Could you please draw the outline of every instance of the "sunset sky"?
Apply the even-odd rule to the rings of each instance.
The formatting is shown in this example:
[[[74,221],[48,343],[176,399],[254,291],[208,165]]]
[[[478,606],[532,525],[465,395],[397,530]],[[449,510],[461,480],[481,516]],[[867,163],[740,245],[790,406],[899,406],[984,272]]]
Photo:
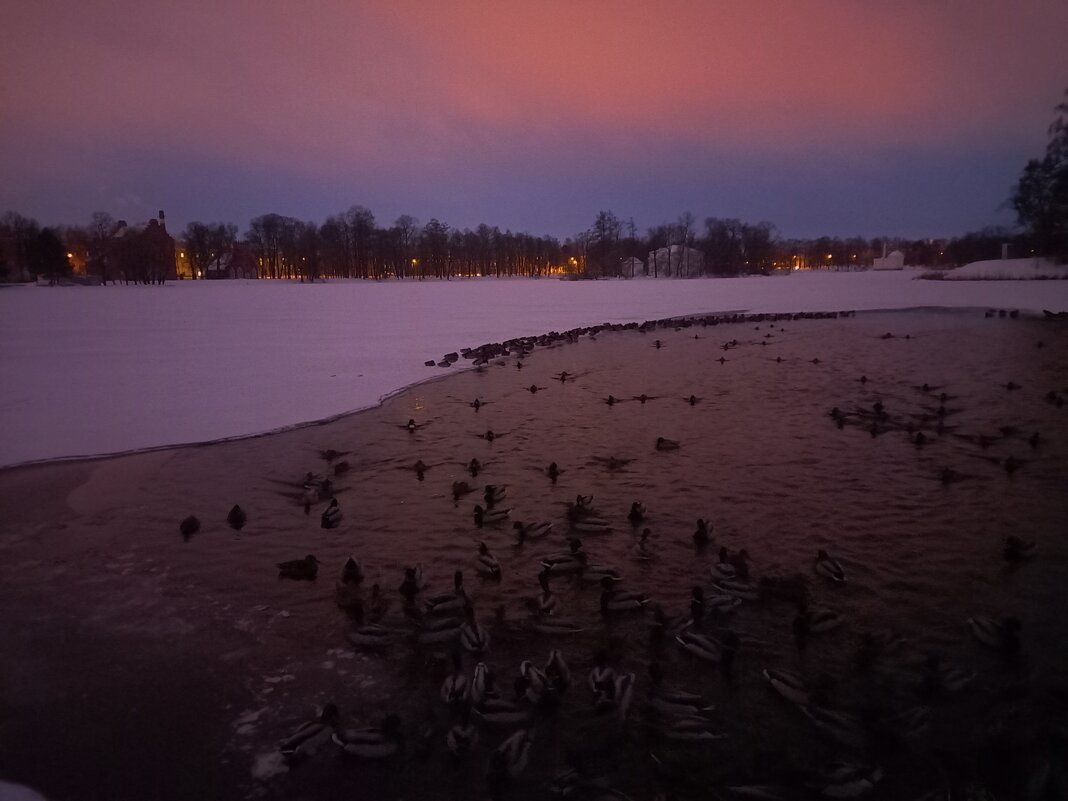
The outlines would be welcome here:
[[[317,222],[354,204],[367,206],[385,226],[402,213],[463,228],[481,223],[563,238],[589,227],[601,208],[634,220],[640,232],[685,213],[773,222],[783,236],[949,236],[1014,219],[1003,206],[1025,161],[1042,153],[1053,111],[1068,86],[1068,2],[953,1],[627,2],[468,0],[453,2],[140,2],[5,2],[0,51],[0,213],[12,208],[45,224],[85,223],[95,209],[138,222],[165,208],[172,232],[193,220],[235,222],[243,233],[251,217],[271,211]]]

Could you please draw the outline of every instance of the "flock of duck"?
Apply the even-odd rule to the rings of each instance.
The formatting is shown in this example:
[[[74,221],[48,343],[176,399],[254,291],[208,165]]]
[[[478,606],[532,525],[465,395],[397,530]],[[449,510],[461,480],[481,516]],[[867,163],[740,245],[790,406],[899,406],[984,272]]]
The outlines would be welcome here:
[[[777,765],[755,783],[737,782],[713,789],[700,784],[704,765],[730,730],[705,694],[666,681],[670,663],[681,656],[712,668],[728,685],[735,680],[736,656],[754,638],[734,624],[735,611],[747,604],[784,605],[793,609],[790,630],[797,651],[844,626],[846,616],[815,603],[814,583],[823,582],[829,592],[848,584],[846,565],[825,549],[815,549],[807,572],[754,577],[749,552],[716,545],[713,522],[698,518],[690,538],[697,554],[713,554],[691,586],[687,608],[670,612],[649,593],[628,587],[621,568],[598,560],[589,538],[628,536],[628,556],[639,563],[658,558],[649,509],[638,499],[626,510],[599,510],[592,495],[579,494],[566,507],[562,520],[515,521],[506,505],[512,488],[487,482],[480,490],[465,481],[452,483],[453,505],[478,492],[470,520],[480,534],[467,563],[455,567],[452,587],[442,593],[427,586],[420,564],[406,567],[395,583],[368,582],[368,564],[352,555],[340,568],[335,585],[336,602],[348,620],[347,639],[354,649],[379,654],[414,648],[436,667],[436,711],[431,721],[405,720],[391,713],[368,725],[346,726],[337,705],[332,702],[281,742],[279,750],[293,766],[330,750],[357,760],[401,759],[442,749],[454,769],[481,764],[490,798],[500,798],[522,782],[540,742],[564,713],[606,723],[641,744],[658,800],[684,796],[783,799],[864,797],[876,790],[884,777],[881,756],[905,751],[928,732],[940,706],[965,690],[977,676],[973,669],[948,663],[937,653],[917,653],[897,632],[864,631],[855,654],[855,671],[892,690],[862,709],[845,709],[832,698],[833,682],[811,682],[774,664],[761,666],[758,673],[770,692],[833,745],[842,758],[821,766]],[[835,316],[827,315],[737,315],[589,328],[469,349],[426,364],[449,365],[464,357],[479,365],[514,354],[517,368],[536,345],[567,342],[608,329],[640,329]],[[864,426],[875,435],[887,430],[905,430],[918,448],[925,444],[916,437],[951,434],[952,396],[926,384],[917,390],[940,404],[917,415],[893,414],[880,404],[830,413],[837,427]],[[627,798],[576,748],[550,782],[554,798]],[[534,565],[537,577],[519,617],[505,606],[479,610],[465,580],[472,573],[482,582],[519,581],[517,564]],[[966,621],[973,638],[1009,664],[1020,658],[1022,625],[1018,619],[975,616]],[[300,484],[305,512],[322,503],[321,527],[336,528],[343,518],[331,479],[309,472]],[[277,565],[281,579],[317,580],[320,562],[311,554]],[[616,619],[631,620],[628,630],[648,633],[644,651],[630,643],[625,650],[610,636]],[[1036,542],[1012,536],[1004,540],[1004,559],[1018,564],[1035,556]],[[528,652],[517,664],[494,663],[494,641],[498,636]],[[1068,791],[1048,761],[1039,781],[1044,792]],[[572,653],[567,642],[592,638],[606,643],[591,653]],[[513,538],[508,558],[498,559],[490,546],[509,532]],[[922,798],[959,797],[951,779]],[[336,451],[323,453],[338,476],[349,469]],[[235,505],[229,520],[234,529],[244,524],[245,513]],[[656,451],[677,450],[681,443],[658,437]],[[562,530],[563,548],[537,547]],[[562,471],[554,461],[543,472],[555,485]],[[472,458],[467,471],[476,478],[482,465]],[[419,427],[412,419],[403,428],[412,433]],[[558,589],[566,581],[568,603]]]

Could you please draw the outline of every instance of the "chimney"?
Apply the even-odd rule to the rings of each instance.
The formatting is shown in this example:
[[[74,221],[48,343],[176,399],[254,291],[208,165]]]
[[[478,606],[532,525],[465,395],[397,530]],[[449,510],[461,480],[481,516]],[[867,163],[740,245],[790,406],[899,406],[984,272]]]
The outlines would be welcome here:
[[[160,226],[164,231],[166,230],[165,223],[165,215],[162,209],[158,213],[158,218]]]

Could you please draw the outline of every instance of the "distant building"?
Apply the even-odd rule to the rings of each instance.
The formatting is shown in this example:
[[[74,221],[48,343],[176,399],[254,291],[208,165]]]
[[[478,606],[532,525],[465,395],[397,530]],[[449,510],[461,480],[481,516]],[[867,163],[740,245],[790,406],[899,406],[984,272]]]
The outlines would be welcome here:
[[[882,257],[876,257],[873,261],[873,269],[878,270],[900,270],[904,268],[904,262],[905,258],[903,252],[899,250],[895,250]]]
[[[620,267],[620,274],[622,277],[629,278],[646,274],[645,264],[642,260],[635,257],[631,257],[622,261]]]
[[[166,231],[164,213],[160,210],[158,219],[151,219],[144,226],[131,227],[121,220],[109,242],[108,253],[108,279],[115,280],[156,283],[177,279],[177,269],[175,240]]]

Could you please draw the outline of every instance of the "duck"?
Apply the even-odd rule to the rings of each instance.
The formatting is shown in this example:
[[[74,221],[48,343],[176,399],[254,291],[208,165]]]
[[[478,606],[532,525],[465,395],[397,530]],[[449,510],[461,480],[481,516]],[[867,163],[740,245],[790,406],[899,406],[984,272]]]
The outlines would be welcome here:
[[[362,569],[356,561],[350,556],[343,567],[340,577],[335,585],[337,605],[343,609],[348,609],[362,600],[362,592],[360,586],[364,577]]]
[[[532,730],[522,727],[504,740],[491,754],[487,774],[487,785],[491,799],[500,798],[504,787],[510,779],[518,777],[527,766],[534,735]]]
[[[478,707],[483,703],[492,688],[492,679],[488,666],[480,660],[476,665],[471,679],[469,684],[468,695],[468,700],[473,706]]]
[[[550,652],[543,671],[557,692],[562,693],[570,686],[571,680],[571,671],[561,651],[554,648]]]
[[[803,636],[824,634],[833,631],[838,628],[844,623],[844,619],[837,613],[830,609],[819,607],[809,607],[805,604],[801,604],[794,625],[795,634]]]
[[[761,591],[759,585],[748,581],[744,581],[737,579],[731,579],[723,578],[713,582],[713,586],[721,592],[735,597],[741,600],[752,601],[758,601],[761,596]]]
[[[578,494],[573,504],[569,503],[566,510],[566,515],[569,521],[575,521],[596,514],[593,505],[594,496]]]
[[[644,594],[632,592],[625,592],[612,589],[613,584],[611,577],[606,576],[601,580],[602,590],[600,601],[600,608],[602,615],[606,615],[639,611],[643,610],[650,600]]]
[[[867,736],[862,721],[854,716],[834,711],[814,704],[806,706],[800,706],[802,713],[812,721],[820,731],[840,744],[852,749],[863,750],[867,740]]]
[[[478,729],[471,720],[471,709],[469,705],[464,705],[458,722],[453,725],[446,734],[446,746],[452,759],[462,759],[469,755],[478,743],[479,739]]]
[[[445,617],[441,618],[423,618],[421,627],[416,637],[417,641],[420,645],[435,645],[451,643],[459,639],[464,623],[463,619],[456,617]]]
[[[454,650],[452,656],[453,670],[443,681],[439,694],[442,701],[451,707],[457,707],[467,702],[469,697],[470,683],[467,677],[462,670],[462,658],[459,650]]]
[[[469,605],[465,609],[465,620],[459,631],[460,642],[463,648],[469,652],[476,654],[481,654],[488,650],[491,638],[488,630],[476,621],[473,607]]]
[[[655,446],[656,450],[661,451],[669,451],[678,450],[680,447],[680,443],[675,440],[667,439],[663,437],[658,437]]]
[[[699,518],[696,524],[696,529],[692,537],[694,542],[699,548],[707,545],[711,538],[711,531],[712,527],[711,523]]]
[[[348,729],[332,735],[332,739],[346,755],[366,759],[384,759],[396,754],[403,749],[403,738],[400,719],[396,714],[389,714],[378,725],[359,729]]]
[[[1019,562],[1029,559],[1035,555],[1037,548],[1037,544],[1034,540],[1026,541],[1015,535],[1011,535],[1005,538],[1003,550],[1003,555],[1006,561],[1013,562]]]
[[[548,466],[546,470],[546,474],[554,484],[557,480],[559,476],[563,471],[558,467],[557,463],[553,460]]]
[[[375,623],[366,623],[363,602],[357,602],[347,610],[353,622],[353,626],[347,635],[348,640],[354,645],[360,648],[378,648],[387,646],[393,643],[400,635],[400,631]]]
[[[570,526],[572,532],[577,534],[592,535],[606,534],[611,533],[612,527],[608,520],[597,517],[589,516],[578,520],[571,521]]]
[[[482,465],[477,458],[472,458],[467,465],[467,470],[474,479],[482,469]]]
[[[486,525],[501,525],[508,517],[511,510],[505,509],[485,509],[480,505],[475,505],[473,514],[476,526],[480,528]]]
[[[543,616],[550,615],[555,611],[558,605],[558,600],[556,595],[552,593],[549,584],[549,579],[550,573],[547,569],[543,569],[539,574],[538,579],[542,592],[535,600],[536,613]]]
[[[463,572],[457,569],[454,573],[454,586],[451,592],[441,594],[425,599],[424,603],[426,614],[431,615],[441,615],[454,614],[462,611],[469,602],[464,586]]]
[[[616,673],[608,680],[602,680],[597,686],[594,698],[594,709],[599,714],[614,713],[619,721],[625,721],[632,701],[635,678],[634,673]]]
[[[324,510],[321,516],[321,528],[328,529],[333,529],[339,526],[343,516],[336,498],[332,498],[326,510]]]
[[[367,602],[367,610],[369,618],[372,622],[376,622],[380,621],[388,610],[390,605],[390,601],[384,597],[377,582],[372,584],[370,597]]]
[[[240,531],[246,523],[247,519],[247,514],[240,506],[235,504],[230,511],[227,517],[227,521],[231,528]]]
[[[1011,616],[1000,619],[984,616],[968,617],[968,623],[975,638],[981,643],[991,648],[997,649],[1007,654],[1012,654],[1019,650],[1019,635],[1022,625],[1019,619]]]
[[[310,554],[301,559],[292,560],[276,564],[280,575],[279,578],[286,578],[294,580],[315,580],[317,576],[319,561],[315,556]]]
[[[552,522],[544,521],[527,524],[517,521],[513,523],[513,528],[516,532],[517,540],[517,544],[523,544],[526,540],[538,539],[542,538],[551,532],[553,526]]]
[[[619,570],[610,566],[597,564],[586,564],[579,572],[580,582],[587,585],[594,584],[599,584],[603,586],[606,581],[610,582],[609,586],[613,586],[622,580],[622,575]]]
[[[663,671],[658,661],[650,663],[648,671],[652,683],[649,688],[649,706],[660,714],[676,717],[680,716],[703,715],[713,711],[715,706],[706,703],[699,694],[666,686],[663,682]]]
[[[179,527],[181,533],[184,541],[188,542],[195,534],[199,532],[201,525],[197,517],[190,515],[182,520]]]
[[[557,553],[546,556],[540,560],[543,568],[552,574],[578,572],[586,566],[587,556],[582,549],[583,543],[579,538],[573,537],[569,538],[569,551],[562,553]]]
[[[682,649],[701,660],[707,662],[718,663],[722,660],[724,649],[718,642],[706,636],[688,629],[684,629],[675,635],[675,639]]]
[[[681,714],[653,720],[653,732],[660,738],[674,742],[704,742],[725,739],[728,735],[714,729],[712,721],[704,715],[698,714]]]
[[[494,687],[495,682],[492,673],[487,673],[487,693],[481,703],[475,708],[475,712],[481,721],[487,724],[497,726],[508,726],[523,725],[529,722],[533,714],[533,710],[525,694],[526,686],[522,677],[518,677],[516,685],[517,693],[516,700],[512,700],[501,698]]]
[[[649,541],[651,534],[650,528],[645,528],[642,532],[638,541],[631,549],[631,554],[633,558],[639,561],[651,561],[654,557]]]
[[[409,605],[414,604],[414,599],[425,588],[421,565],[413,567],[406,567],[404,571],[404,577],[400,586],[399,591]]]
[[[458,502],[461,497],[472,492],[473,488],[465,481],[454,481],[452,484],[452,495],[454,502]]]
[[[796,674],[787,671],[772,669],[763,669],[762,674],[773,690],[781,697],[797,706],[802,707],[808,706],[811,701],[811,696],[802,678]]]
[[[499,563],[495,556],[489,551],[488,547],[484,541],[478,542],[478,551],[476,571],[480,576],[499,580],[501,577],[501,568]]]
[[[520,675],[523,680],[524,694],[527,700],[535,706],[541,702],[550,688],[550,683],[546,674],[529,660],[524,660],[520,666]]]
[[[819,549],[815,562],[815,571],[831,581],[835,584],[841,585],[846,583],[846,578],[845,571],[837,560],[832,558],[825,550]]]
[[[496,504],[502,501],[507,496],[507,488],[503,485],[488,484],[485,487],[483,495],[487,508],[491,508]]]
[[[633,501],[628,514],[628,520],[632,526],[636,527],[643,522],[647,513],[647,509],[645,505],[638,501]]]
[[[594,655],[594,664],[589,673],[587,679],[587,685],[592,693],[596,694],[600,685],[604,682],[614,680],[615,672],[613,668],[608,665],[608,659],[607,652],[603,649],[599,649]]]
[[[318,749],[330,741],[336,730],[339,720],[339,714],[338,707],[332,703],[326,703],[319,714],[312,720],[304,723],[291,735],[280,742],[279,751],[288,762],[297,762],[314,755]]]

